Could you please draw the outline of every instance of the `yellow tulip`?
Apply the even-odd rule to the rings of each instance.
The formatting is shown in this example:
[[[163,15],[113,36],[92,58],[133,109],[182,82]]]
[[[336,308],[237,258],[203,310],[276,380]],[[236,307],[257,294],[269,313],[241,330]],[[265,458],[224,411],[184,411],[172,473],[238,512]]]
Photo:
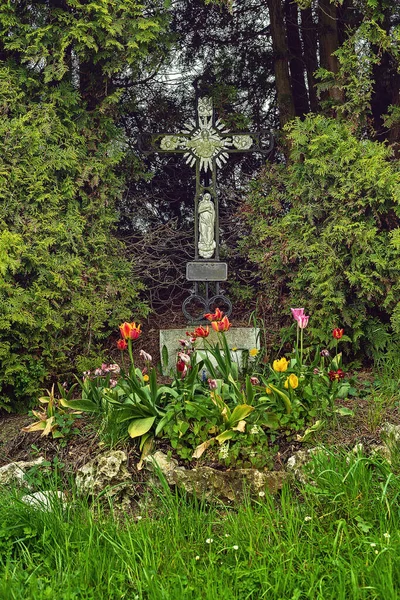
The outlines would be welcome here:
[[[273,367],[274,371],[279,372],[284,372],[288,369],[289,361],[284,357],[281,358],[281,359],[273,361]]]
[[[292,389],[296,389],[298,386],[299,382],[298,377],[294,374],[292,372],[286,380],[284,384],[284,386],[287,390],[289,387],[289,385]]]
[[[148,382],[149,380],[149,375],[145,374],[144,376],[143,374],[143,380],[144,382]]]

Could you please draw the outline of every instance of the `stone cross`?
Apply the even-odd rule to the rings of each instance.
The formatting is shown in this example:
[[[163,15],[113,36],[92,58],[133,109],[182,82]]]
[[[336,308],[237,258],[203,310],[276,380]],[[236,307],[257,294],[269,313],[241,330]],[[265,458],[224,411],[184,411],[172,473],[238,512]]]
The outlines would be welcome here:
[[[194,283],[194,288],[190,296],[185,299],[182,308],[185,316],[191,321],[200,321],[199,316],[189,313],[189,306],[194,302],[201,305],[200,314],[211,312],[214,306],[221,304],[226,307],[225,312],[229,315],[232,309],[230,301],[220,289],[220,282],[227,280],[227,264],[219,261],[219,217],[216,174],[218,168],[228,161],[230,154],[256,152],[268,155],[273,151],[273,137],[270,131],[249,132],[230,132],[219,119],[215,119],[212,100],[209,96],[198,99],[196,119],[184,125],[183,131],[179,133],[169,133],[151,134],[146,143],[143,135],[140,141],[141,150],[145,153],[156,152],[168,154],[183,154],[187,164],[196,169],[196,188],[194,214],[195,234],[195,253],[194,260],[186,264],[186,279]],[[204,296],[201,295],[199,285],[204,282]],[[210,283],[215,284],[214,292],[210,294]],[[150,143],[150,150],[144,148]]]

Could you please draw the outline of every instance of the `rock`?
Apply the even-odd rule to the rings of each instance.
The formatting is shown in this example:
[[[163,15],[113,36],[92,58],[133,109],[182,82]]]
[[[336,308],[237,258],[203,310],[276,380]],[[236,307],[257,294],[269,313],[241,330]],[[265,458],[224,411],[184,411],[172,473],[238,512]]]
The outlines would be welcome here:
[[[396,425],[385,421],[381,429],[381,436],[383,444],[375,448],[375,453],[377,453],[385,459],[391,464],[398,464],[400,457],[400,425]]]
[[[376,444],[376,445],[371,446],[370,451],[372,457],[377,456],[378,456],[385,460],[390,464],[391,464],[392,458],[390,449],[386,444],[382,444],[380,445]]]
[[[286,470],[291,473],[299,482],[303,483],[316,483],[311,481],[304,471],[304,467],[309,463],[313,455],[316,455],[317,453],[324,452],[324,449],[319,447],[315,447],[307,450],[300,450],[294,453],[287,461],[286,466]]]
[[[51,512],[54,508],[59,506],[61,500],[61,505],[64,510],[67,506],[66,497],[64,493],[60,491],[45,491],[41,492],[37,492],[29,495],[26,495],[21,498],[22,502],[40,510],[44,511]]]
[[[0,485],[14,485],[27,487],[29,490],[31,487],[25,477],[26,471],[31,468],[42,464],[45,460],[42,456],[37,459],[32,461],[23,461],[13,462],[0,468]]]
[[[96,497],[104,493],[105,498],[112,499],[115,506],[121,508],[130,506],[130,500],[135,492],[131,476],[127,467],[127,456],[124,451],[117,450],[112,451],[108,451],[96,457],[81,467],[76,474],[76,482],[77,492],[82,495],[94,496]]]
[[[175,485],[190,493],[208,500],[217,499],[224,501],[238,501],[243,500],[246,491],[253,495],[263,495],[266,488],[273,494],[280,489],[287,476],[285,472],[275,472],[261,471],[254,469],[239,469],[228,471],[221,471],[205,466],[189,469],[178,466],[177,461],[170,459],[158,450],[155,454],[146,458],[145,462],[153,472],[158,469],[164,476],[169,485]]]
[[[385,422],[382,427],[381,432],[382,437],[385,443],[386,444],[391,443],[396,445],[400,445],[400,425],[395,425],[388,422]]]

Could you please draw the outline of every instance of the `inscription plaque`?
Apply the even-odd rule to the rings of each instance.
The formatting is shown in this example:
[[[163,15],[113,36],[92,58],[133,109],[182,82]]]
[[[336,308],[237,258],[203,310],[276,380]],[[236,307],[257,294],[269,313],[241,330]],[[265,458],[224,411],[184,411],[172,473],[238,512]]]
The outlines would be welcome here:
[[[219,262],[206,262],[194,261],[192,262],[188,262],[186,266],[186,279],[189,281],[227,281],[227,263]]]

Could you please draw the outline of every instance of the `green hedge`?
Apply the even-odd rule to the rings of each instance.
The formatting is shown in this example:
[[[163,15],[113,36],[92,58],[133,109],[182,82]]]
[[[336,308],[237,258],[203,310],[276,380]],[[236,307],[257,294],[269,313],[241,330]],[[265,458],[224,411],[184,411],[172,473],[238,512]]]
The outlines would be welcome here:
[[[113,203],[122,191],[122,184],[115,174],[115,168],[122,156],[117,130],[105,119],[101,130],[94,130],[83,110],[79,110],[79,98],[71,85],[59,84],[43,99],[37,94],[33,102],[19,72],[4,68],[0,72],[0,282],[0,408],[15,408],[19,403],[34,400],[43,381],[54,375],[70,372],[87,357],[97,354],[99,345],[121,321],[146,313],[146,307],[138,297],[143,286],[132,278],[130,264],[124,257],[124,247],[113,234],[116,216]]]
[[[289,306],[304,306],[311,316],[310,327],[316,341],[326,342],[327,331],[336,326],[344,327],[356,348],[361,348],[368,353],[382,349],[393,332],[400,333],[400,180],[399,161],[394,159],[391,149],[386,145],[366,139],[358,139],[346,122],[311,114],[304,121],[296,120],[287,125],[288,165],[269,165],[253,187],[242,210],[249,229],[241,248],[256,265],[262,288],[283,311]]]

